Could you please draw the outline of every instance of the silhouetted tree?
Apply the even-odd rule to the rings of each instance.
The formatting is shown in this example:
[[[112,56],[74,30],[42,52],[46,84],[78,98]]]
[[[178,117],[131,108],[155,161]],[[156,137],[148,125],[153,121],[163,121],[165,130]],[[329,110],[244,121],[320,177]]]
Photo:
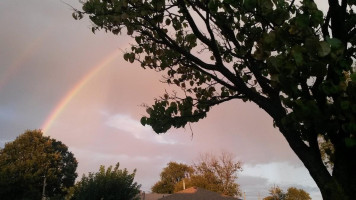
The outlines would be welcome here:
[[[165,83],[177,85],[183,90],[183,95],[165,93],[161,98],[156,99],[155,104],[147,108],[148,115],[141,119],[142,125],[150,125],[158,133],[163,133],[172,127],[184,127],[187,123],[196,122],[204,118],[213,106],[235,99],[254,102],[270,116],[293,150],[304,164],[320,189],[324,199],[356,199],[356,136],[356,74],[353,68],[355,56],[356,30],[355,0],[339,0],[317,1],[321,3],[329,3],[325,14],[318,9],[317,3],[312,0],[205,0],[198,1],[183,0],[88,0],[83,3],[83,10],[73,12],[73,18],[80,19],[86,14],[94,24],[92,32],[102,29],[117,34],[127,33],[135,39],[136,44],[132,44],[130,51],[124,54],[124,59],[130,62],[138,61],[143,68],[148,68],[165,73]],[[321,157],[318,139],[321,135],[334,149],[334,164],[331,175]]]
[[[0,199],[6,200],[21,199],[41,199],[44,185],[45,183],[45,196],[53,198],[62,198],[66,195],[69,188],[74,185],[74,182],[77,176],[76,172],[77,162],[73,155],[63,143],[47,136],[44,136],[40,130],[35,130],[31,131],[27,131],[19,136],[12,142],[6,143],[4,149],[0,149]]]
[[[91,173],[87,176],[83,175],[81,179],[75,186],[72,198],[70,199],[75,200],[102,200],[100,199],[109,200],[138,200],[139,198],[138,193],[139,195],[141,185],[137,184],[134,180],[136,170],[130,174],[125,167],[122,171],[119,167],[119,163],[117,163],[115,167],[110,166],[105,170],[105,166],[100,166],[99,172]]]

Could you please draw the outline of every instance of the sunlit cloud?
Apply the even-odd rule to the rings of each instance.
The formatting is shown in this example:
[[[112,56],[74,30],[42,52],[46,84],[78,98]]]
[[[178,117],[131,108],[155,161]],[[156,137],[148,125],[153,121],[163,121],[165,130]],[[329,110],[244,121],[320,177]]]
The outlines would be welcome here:
[[[238,181],[241,181],[243,191],[246,192],[246,195],[252,198],[257,198],[264,197],[268,195],[268,190],[272,187],[277,186],[281,187],[282,190],[286,192],[289,187],[294,187],[302,189],[309,193],[312,199],[320,199],[320,190],[316,186],[314,180],[309,176],[304,176],[309,173],[305,167],[301,165],[299,166],[292,165],[291,163],[285,162],[270,162],[272,163],[259,164],[255,165],[245,164],[243,167],[243,171]]]
[[[120,154],[106,153],[88,150],[89,149],[72,148],[72,151],[76,153],[77,155],[81,155],[86,156],[90,155],[91,160],[94,161],[98,161],[104,163],[108,161],[112,161],[115,162],[124,160],[126,162],[137,162],[144,163],[151,162],[154,157],[150,156],[142,156],[140,155],[134,156],[122,153]],[[159,156],[158,159],[160,159]]]
[[[157,135],[151,128],[151,127],[141,125],[139,121],[134,119],[130,116],[121,114],[115,114],[117,115],[110,116],[106,123],[109,127],[115,128],[126,133],[131,135],[137,139],[142,140],[146,140],[152,142],[160,143],[165,144],[174,144],[178,143],[176,141],[167,139],[167,135],[165,138],[163,135]]]
[[[271,184],[289,185],[297,182],[303,185],[312,187],[316,186],[312,178],[304,175],[309,173],[306,168],[302,166],[296,166],[292,165],[287,162],[271,162],[271,163],[252,165],[248,164],[244,165],[244,171],[242,172],[244,175],[251,176],[259,177],[267,179]]]
[[[272,181],[262,177],[256,177],[255,175],[251,176],[247,175],[242,175],[245,173],[243,172],[242,172],[237,181],[240,185],[241,190],[247,198],[248,199],[261,199],[265,197],[270,195],[269,192],[270,189],[277,186],[281,188],[284,192],[287,192],[288,188],[291,187],[295,187],[299,189],[302,189],[309,193],[312,199],[320,199],[320,193],[319,189],[315,186],[310,186],[302,185],[305,183],[301,182],[295,182],[287,184],[285,182],[283,183]],[[294,174],[292,170],[288,176],[284,177],[284,181],[285,180],[290,178],[290,174]],[[280,163],[277,164],[275,163],[268,166],[275,165],[284,165]],[[260,173],[266,173],[263,169]],[[256,168],[262,168],[262,165],[260,165],[260,166]],[[250,173],[254,173],[251,171],[247,172]]]

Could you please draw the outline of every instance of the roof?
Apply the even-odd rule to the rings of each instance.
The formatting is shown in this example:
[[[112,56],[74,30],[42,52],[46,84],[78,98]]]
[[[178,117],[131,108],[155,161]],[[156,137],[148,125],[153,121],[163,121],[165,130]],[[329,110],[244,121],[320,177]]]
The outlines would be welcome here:
[[[237,198],[226,196],[221,195],[215,192],[214,192],[204,189],[197,187],[191,187],[189,188],[173,194],[169,196],[164,197],[158,200],[161,200],[206,200],[238,200]]]
[[[152,193],[144,194],[146,193],[141,193],[140,196],[140,200],[157,200],[162,198],[163,197],[171,195],[169,194],[164,194]]]

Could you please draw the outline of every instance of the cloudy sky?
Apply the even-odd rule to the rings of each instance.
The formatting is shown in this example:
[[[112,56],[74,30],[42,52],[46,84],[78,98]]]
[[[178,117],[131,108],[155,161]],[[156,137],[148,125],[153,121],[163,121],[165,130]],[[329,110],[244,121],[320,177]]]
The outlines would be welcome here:
[[[266,196],[271,186],[278,185],[284,189],[292,186],[305,189],[315,199],[321,199],[320,191],[303,165],[292,151],[278,130],[273,128],[271,118],[255,105],[238,101],[226,103],[212,109],[207,118],[192,126],[192,128],[172,130],[163,135],[157,135],[148,127],[141,126],[139,120],[145,113],[142,103],[152,104],[155,97],[163,94],[165,90],[170,91],[175,89],[161,83],[161,75],[151,71],[142,69],[136,64],[125,63],[121,52],[127,48],[132,40],[124,36],[114,36],[103,32],[91,33],[91,23],[86,19],[77,22],[71,17],[72,12],[71,8],[59,0],[0,0],[0,148],[28,129],[42,129],[44,133],[66,144],[79,161],[78,174],[97,171],[100,165],[113,165],[118,162],[131,171],[137,167],[136,181],[141,184],[143,190],[148,191],[159,178],[159,173],[170,160],[190,164],[202,153],[206,152],[218,154],[222,151],[232,152],[237,160],[243,162],[243,171],[239,175],[238,181],[248,200]],[[64,0],[78,9],[81,5],[76,1]]]

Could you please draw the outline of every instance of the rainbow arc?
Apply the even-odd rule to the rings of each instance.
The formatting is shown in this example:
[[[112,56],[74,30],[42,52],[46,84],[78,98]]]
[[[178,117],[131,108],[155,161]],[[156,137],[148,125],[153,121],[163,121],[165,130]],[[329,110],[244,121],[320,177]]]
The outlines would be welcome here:
[[[106,66],[108,65],[116,59],[121,53],[119,50],[116,50],[110,54],[106,57],[99,63],[83,76],[66,94],[56,105],[41,127],[42,131],[45,135],[48,135],[48,132],[51,127],[56,119],[63,111],[68,104],[80,91],[88,82]]]

